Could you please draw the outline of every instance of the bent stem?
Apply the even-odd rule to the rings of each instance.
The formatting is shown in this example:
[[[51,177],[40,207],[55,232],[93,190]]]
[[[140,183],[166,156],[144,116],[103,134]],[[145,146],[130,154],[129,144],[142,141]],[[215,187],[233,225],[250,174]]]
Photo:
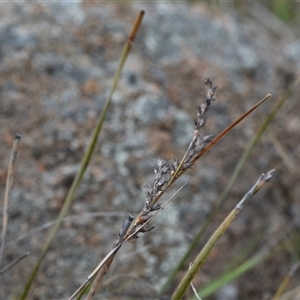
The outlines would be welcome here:
[[[99,135],[101,131],[104,120],[108,110],[111,103],[112,97],[115,91],[120,78],[121,73],[139,28],[145,11],[140,11],[131,29],[127,40],[123,48],[117,71],[116,72],[114,77],[112,86],[103,109],[97,123],[93,133],[88,147],[81,162],[80,168],[74,180],[61,209],[56,223],[50,234],[45,246],[42,251],[37,263],[34,268],[25,287],[23,292],[20,298],[22,300],[26,299],[33,282],[42,263],[57,233],[61,223],[72,203],[76,192],[82,180],[84,174],[90,161],[96,145]]]
[[[272,170],[265,174],[262,174],[255,184],[241,200],[231,212],[217,229],[206,244],[197,257],[191,267],[187,272],[180,283],[172,296],[172,300],[180,300],[183,296],[193,279],[203,264],[216,243],[225,232],[236,217],[241,211],[253,195],[257,193],[264,185],[272,179],[275,170]]]
[[[29,255],[30,255],[30,252],[26,252],[24,253],[17,258],[8,265],[4,267],[4,268],[0,270],[0,274],[2,274],[9,270],[11,268],[15,265],[19,263],[22,260]]]

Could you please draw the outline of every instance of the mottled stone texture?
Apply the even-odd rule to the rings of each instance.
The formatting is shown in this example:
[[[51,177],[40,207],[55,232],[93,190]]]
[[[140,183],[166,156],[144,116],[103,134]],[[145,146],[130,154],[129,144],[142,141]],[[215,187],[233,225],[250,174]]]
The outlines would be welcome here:
[[[0,8],[0,190],[3,199],[9,154],[16,133],[20,133],[22,138],[10,200],[7,242],[14,242],[16,238],[56,218],[79,166],[80,161],[111,85],[122,47],[134,18],[142,7],[146,14],[114,97],[91,163],[69,213],[75,217],[65,221],[37,277],[31,299],[65,299],[78,287],[110,249],[128,213],[136,216],[143,207],[145,198],[143,184],[153,184],[157,158],[180,159],[192,138],[198,105],[205,101],[206,94],[202,80],[208,76],[218,87],[215,100],[202,134],[216,134],[268,93],[273,93],[273,98],[250,116],[178,180],[177,188],[189,178],[189,183],[171,204],[151,224],[157,227],[132,244],[125,244],[107,276],[110,281],[99,299],[142,299],[155,299],[155,293],[183,253],[221,193],[245,148],[262,122],[283,93],[293,82],[299,69],[299,42],[288,28],[274,33],[271,19],[255,18],[252,6],[248,14],[208,7],[203,4],[142,3],[122,4],[83,1],[76,3],[1,3]],[[299,89],[289,99],[273,121],[268,132],[254,149],[231,192],[209,229],[206,238],[262,173],[274,168],[278,170],[276,178],[248,205],[216,247],[193,284],[198,288],[220,275],[229,262],[263,230],[267,233],[251,252],[254,253],[278,233],[282,226],[292,220],[299,220],[299,150]],[[5,249],[2,266],[6,265],[24,252],[29,250],[32,254],[0,278],[0,299],[9,299],[22,289],[49,233],[49,229],[42,229]],[[281,252],[229,286],[240,299],[262,299],[264,293],[273,293],[290,266],[290,258],[285,252]],[[283,162],[282,158],[292,153],[291,162]]]

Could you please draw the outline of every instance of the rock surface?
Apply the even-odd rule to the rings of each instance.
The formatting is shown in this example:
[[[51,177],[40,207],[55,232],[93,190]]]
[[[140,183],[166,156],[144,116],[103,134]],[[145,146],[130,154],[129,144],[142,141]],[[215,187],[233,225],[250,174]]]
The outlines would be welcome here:
[[[212,108],[203,134],[216,134],[267,94],[272,93],[273,97],[233,131],[178,181],[177,188],[189,178],[189,183],[180,194],[152,223],[157,227],[132,244],[125,245],[108,275],[101,299],[142,299],[155,299],[156,292],[183,253],[224,188],[241,155],[258,128],[283,93],[291,86],[299,69],[299,40],[296,33],[275,32],[254,15],[246,16],[237,12],[214,10],[201,4],[142,3],[134,2],[129,5],[83,1],[76,3],[0,3],[0,100],[0,181],[3,198],[9,153],[16,133],[21,133],[22,139],[10,200],[8,229],[2,267],[26,251],[32,254],[1,277],[0,299],[9,299],[21,291],[39,255],[49,233],[48,223],[57,217],[66,195],[80,165],[80,161],[107,96],[123,45],[133,20],[140,9],[145,9],[146,13],[142,26],[127,62],[107,117],[91,163],[66,219],[37,277],[31,299],[66,299],[84,280],[110,249],[128,212],[136,216],[143,206],[144,193],[143,184],[152,182],[154,178],[153,170],[159,157],[167,159],[181,158],[192,137],[196,106],[205,100],[205,90],[201,80],[209,76],[218,87],[217,100]],[[228,263],[263,230],[266,234],[255,247],[253,254],[272,238],[278,236],[282,226],[299,219],[299,169],[299,112],[298,89],[281,109],[266,134],[255,148],[205,238],[210,234],[262,173],[274,168],[278,170],[276,179],[257,195],[218,244],[194,283],[195,287],[201,287],[220,275]],[[240,299],[257,299],[268,293],[273,294],[290,267],[290,257],[286,252],[280,252],[267,261],[238,279],[231,286]],[[291,154],[290,161],[282,160]],[[24,234],[27,238],[15,240]]]

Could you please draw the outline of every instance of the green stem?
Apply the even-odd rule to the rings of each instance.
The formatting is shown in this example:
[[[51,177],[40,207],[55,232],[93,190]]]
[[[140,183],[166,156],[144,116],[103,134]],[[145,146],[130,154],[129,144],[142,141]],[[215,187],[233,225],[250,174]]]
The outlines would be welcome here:
[[[120,78],[121,73],[128,55],[130,51],[131,47],[141,23],[145,11],[141,11],[139,15],[136,19],[133,25],[128,38],[123,48],[117,71],[116,71],[111,89],[103,109],[97,123],[93,133],[88,147],[81,162],[80,168],[74,180],[65,200],[62,208],[60,212],[56,223],[50,234],[50,235],[34,268],[31,274],[22,294],[20,298],[22,300],[26,299],[30,290],[34,280],[43,261],[57,233],[62,221],[70,207],[74,198],[76,192],[82,180],[84,174],[87,168],[90,161],[98,139],[99,134],[101,131],[104,120],[112,99],[112,97],[115,91]]]

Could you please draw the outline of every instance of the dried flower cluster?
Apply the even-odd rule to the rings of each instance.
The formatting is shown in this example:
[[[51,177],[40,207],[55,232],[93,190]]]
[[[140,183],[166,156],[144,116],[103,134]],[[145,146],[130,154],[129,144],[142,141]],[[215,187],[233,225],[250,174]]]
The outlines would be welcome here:
[[[161,209],[161,204],[157,203],[160,198],[169,185],[175,181],[183,172],[192,167],[196,158],[199,153],[205,146],[209,142],[214,138],[211,134],[203,137],[200,136],[200,130],[206,123],[208,111],[215,99],[215,92],[217,87],[214,86],[209,78],[203,80],[207,90],[206,102],[197,107],[197,117],[194,128],[194,135],[186,153],[181,161],[175,160],[170,164],[168,160],[158,159],[157,164],[158,168],[154,170],[155,178],[152,186],[148,184],[145,185],[146,191],[146,197],[144,206],[138,217],[136,219],[133,227],[130,231],[123,239],[130,237],[133,239],[138,238],[138,233],[152,230],[155,226],[150,225],[149,221],[152,216],[150,213]]]

